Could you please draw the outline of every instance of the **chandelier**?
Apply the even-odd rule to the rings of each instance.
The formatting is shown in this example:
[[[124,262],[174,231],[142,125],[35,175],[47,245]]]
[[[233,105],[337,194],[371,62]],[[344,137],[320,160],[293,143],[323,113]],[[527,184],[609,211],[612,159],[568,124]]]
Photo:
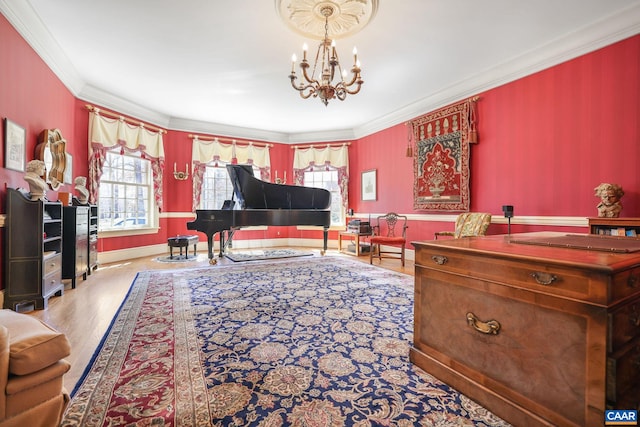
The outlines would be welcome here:
[[[347,70],[341,67],[336,48],[335,41],[330,40],[328,36],[328,28],[329,18],[334,14],[334,7],[329,4],[324,4],[319,11],[325,19],[324,34],[324,40],[319,44],[311,74],[309,72],[310,64],[307,59],[308,45],[303,44],[303,58],[299,65],[302,70],[302,76],[304,80],[296,85],[297,76],[295,70],[295,66],[297,59],[294,53],[292,57],[292,68],[289,77],[293,88],[298,91],[303,99],[319,97],[326,107],[329,101],[336,98],[342,101],[346,98],[347,94],[353,95],[358,93],[363,83],[361,76],[360,62],[357,56],[357,51],[355,46],[353,52],[354,63],[351,72],[351,78],[349,82],[344,81],[347,77]]]

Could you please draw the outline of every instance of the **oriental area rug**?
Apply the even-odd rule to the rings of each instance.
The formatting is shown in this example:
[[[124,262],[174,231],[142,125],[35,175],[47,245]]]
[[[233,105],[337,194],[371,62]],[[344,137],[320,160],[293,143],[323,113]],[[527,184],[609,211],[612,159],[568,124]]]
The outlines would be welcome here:
[[[413,326],[413,277],[338,256],[325,256],[202,268],[147,271],[139,273],[87,370],[73,392],[62,426],[377,426],[508,426],[493,414],[410,363],[409,356]]]

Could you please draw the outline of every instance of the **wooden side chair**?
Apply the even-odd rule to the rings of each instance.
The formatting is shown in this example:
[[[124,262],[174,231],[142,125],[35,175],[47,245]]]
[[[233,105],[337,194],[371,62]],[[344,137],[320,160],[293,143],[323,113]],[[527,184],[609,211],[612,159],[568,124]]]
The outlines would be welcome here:
[[[370,249],[370,263],[371,265],[375,256],[380,262],[382,258],[389,258],[400,259],[403,267],[405,264],[405,251],[407,223],[407,216],[401,215],[392,212],[377,217],[377,221],[372,227],[372,235],[370,239],[371,246]]]
[[[455,227],[454,231],[445,231],[435,232],[435,240],[440,236],[450,236],[457,239],[458,238],[474,236],[484,236],[491,222],[491,213],[486,213],[469,212],[458,215],[455,223]]]

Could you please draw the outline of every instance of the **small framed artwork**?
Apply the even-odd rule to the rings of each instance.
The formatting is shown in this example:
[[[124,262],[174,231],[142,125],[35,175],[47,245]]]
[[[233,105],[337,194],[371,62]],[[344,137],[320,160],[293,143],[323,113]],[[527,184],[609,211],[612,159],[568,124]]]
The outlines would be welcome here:
[[[374,168],[373,170],[363,171],[361,177],[361,196],[363,201],[368,201],[377,200],[377,180],[376,171]]]
[[[25,128],[6,118],[5,119],[5,139],[5,168],[24,172],[26,164],[26,132]]]

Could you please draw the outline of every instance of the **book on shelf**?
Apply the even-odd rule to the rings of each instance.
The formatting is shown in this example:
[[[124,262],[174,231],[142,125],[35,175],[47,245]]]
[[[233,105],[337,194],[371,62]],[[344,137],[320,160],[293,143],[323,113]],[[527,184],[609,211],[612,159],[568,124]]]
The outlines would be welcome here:
[[[633,237],[637,237],[637,233],[635,229],[629,229],[627,230],[626,231],[626,236]]]

